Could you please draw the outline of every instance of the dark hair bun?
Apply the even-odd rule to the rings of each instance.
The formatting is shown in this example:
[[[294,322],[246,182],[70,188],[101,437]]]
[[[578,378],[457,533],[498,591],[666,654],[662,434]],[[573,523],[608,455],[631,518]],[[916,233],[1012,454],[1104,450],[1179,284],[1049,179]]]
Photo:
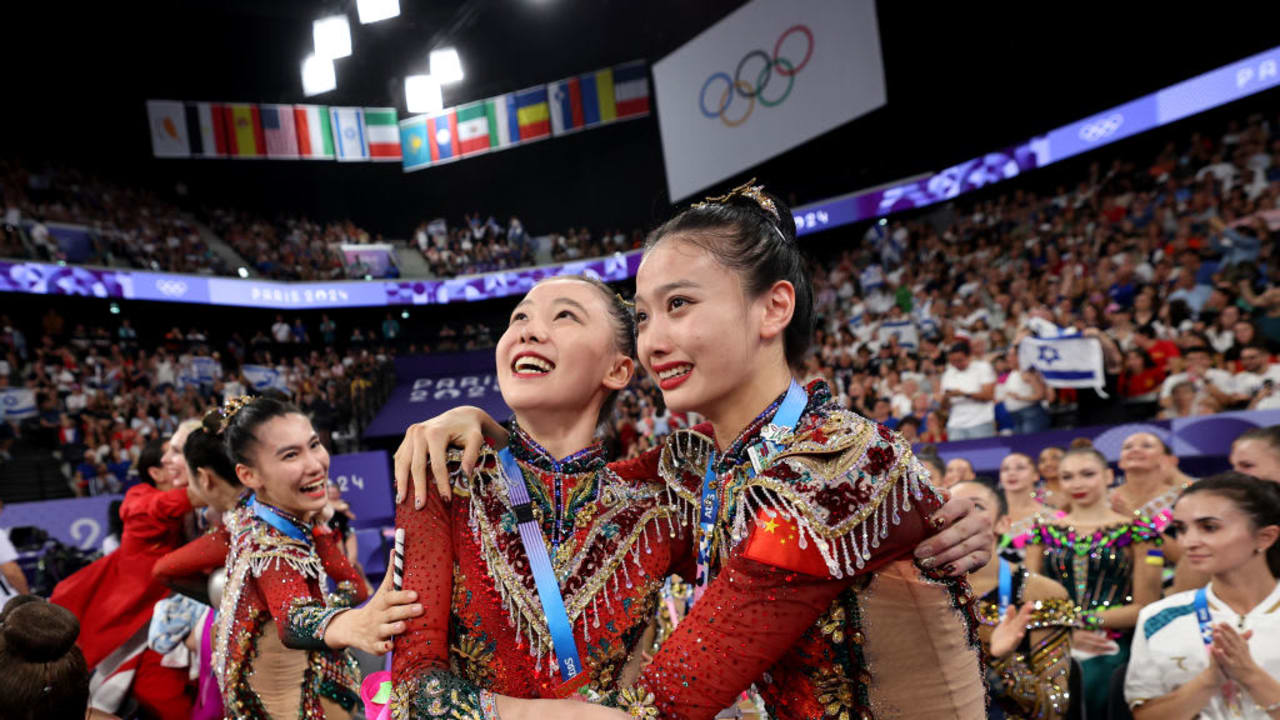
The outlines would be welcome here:
[[[41,600],[23,602],[14,607],[7,606],[3,622],[3,637],[9,654],[30,663],[46,663],[58,660],[67,654],[74,646],[79,634],[80,626],[76,617],[68,610],[60,606]]]
[[[222,414],[220,408],[216,408],[206,413],[202,419],[202,429],[213,437],[218,435],[222,425]]]

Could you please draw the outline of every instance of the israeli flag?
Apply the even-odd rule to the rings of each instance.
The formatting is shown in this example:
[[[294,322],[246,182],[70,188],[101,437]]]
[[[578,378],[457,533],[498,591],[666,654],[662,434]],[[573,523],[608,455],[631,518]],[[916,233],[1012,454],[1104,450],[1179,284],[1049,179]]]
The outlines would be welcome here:
[[[885,287],[885,277],[882,269],[879,264],[872,264],[864,268],[860,274],[860,281],[864,294],[870,294],[874,291]]]
[[[36,396],[34,389],[26,388],[2,388],[0,392],[0,420],[20,420],[35,417],[37,413]]]
[[[272,367],[257,365],[247,364],[242,366],[242,373],[254,389],[261,392],[270,389],[275,389],[283,391],[288,390],[285,380],[282,374]]]
[[[1019,365],[1022,370],[1033,369],[1039,372],[1050,387],[1079,388],[1094,388],[1100,392],[1105,385],[1104,360],[1101,344],[1097,339],[1080,335],[1070,335],[1059,337],[1029,337],[1023,340],[1018,348]]]
[[[214,358],[205,356],[196,356],[191,359],[192,365],[192,378],[199,384],[213,384],[217,380],[221,370],[219,361]]]
[[[881,323],[877,333],[877,340],[882,346],[888,344],[891,339],[896,339],[898,345],[913,350],[918,348],[919,340],[918,329],[909,319],[899,321],[885,321]]]

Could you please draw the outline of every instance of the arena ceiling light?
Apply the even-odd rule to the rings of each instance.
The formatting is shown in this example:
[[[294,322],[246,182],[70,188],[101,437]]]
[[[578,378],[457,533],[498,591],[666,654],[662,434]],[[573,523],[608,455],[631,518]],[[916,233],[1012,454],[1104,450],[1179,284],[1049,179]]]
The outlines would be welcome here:
[[[443,48],[430,51],[429,60],[430,72],[432,77],[436,78],[441,85],[451,84],[461,81],[464,76],[460,58],[455,48]]]
[[[431,75],[420,75],[409,75],[405,79],[405,94],[407,110],[411,113],[435,113],[443,109],[442,89],[440,83]]]
[[[396,17],[400,14],[399,0],[357,0],[357,11],[359,20],[363,24],[368,24]]]
[[[336,77],[333,60],[312,54],[305,58],[301,67],[302,82],[304,95],[311,96],[331,91],[336,88]]]
[[[345,15],[337,15],[314,21],[313,26],[313,37],[316,56],[331,60],[349,56],[352,51],[351,35],[349,23]]]

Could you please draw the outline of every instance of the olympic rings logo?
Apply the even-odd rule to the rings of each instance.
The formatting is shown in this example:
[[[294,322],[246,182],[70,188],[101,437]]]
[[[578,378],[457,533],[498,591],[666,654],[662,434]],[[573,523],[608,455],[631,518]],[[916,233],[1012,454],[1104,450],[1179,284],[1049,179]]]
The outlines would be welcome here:
[[[776,41],[772,56],[760,49],[749,51],[739,62],[732,77],[727,72],[717,72],[710,75],[704,83],[700,92],[699,107],[704,116],[711,119],[719,118],[728,128],[742,125],[754,111],[757,101],[764,107],[774,107],[785,101],[792,92],[795,77],[810,61],[814,48],[814,35],[806,25],[798,24],[786,29]],[[802,34],[807,38],[808,48],[798,63],[780,55],[783,44],[791,34]],[[765,92],[775,75],[786,78],[786,88],[774,98],[766,97]],[[742,79],[744,71],[758,58],[761,66],[757,72],[754,85]],[[729,111],[738,95],[748,103],[740,117],[730,118]],[[708,92],[713,85],[721,86],[719,101],[714,110],[708,108]]]
[[[1123,114],[1115,113],[1109,116],[1102,118],[1080,128],[1078,132],[1079,139],[1089,142],[1096,142],[1113,134],[1120,128],[1124,121]]]

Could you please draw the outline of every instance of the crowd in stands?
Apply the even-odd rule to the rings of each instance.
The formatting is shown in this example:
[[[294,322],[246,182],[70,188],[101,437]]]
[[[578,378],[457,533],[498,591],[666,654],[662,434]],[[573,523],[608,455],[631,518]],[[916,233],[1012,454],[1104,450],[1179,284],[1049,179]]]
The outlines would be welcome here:
[[[101,265],[122,264],[135,268],[186,273],[229,274],[233,271],[209,247],[194,224],[173,204],[146,190],[112,183],[70,168],[48,168],[34,170],[0,160],[0,203],[4,210],[4,239],[1,248],[4,257],[22,257],[53,262],[64,261]],[[48,223],[66,223],[87,227],[91,233],[87,244],[69,257],[67,249],[62,247]]]
[[[69,328],[63,316],[51,309],[43,318],[43,334],[30,340],[5,317],[0,317],[0,387],[28,387],[36,390],[38,414],[27,420],[0,422],[0,460],[7,459],[9,446],[16,440],[56,454],[76,494],[118,493],[129,480],[129,471],[149,438],[171,435],[183,419],[198,418],[229,398],[271,389],[285,392],[308,413],[329,448],[354,449],[361,429],[372,417],[394,385],[394,344],[378,340],[299,345],[294,332],[308,333],[300,321],[290,326],[280,316],[268,335],[259,331],[247,343],[238,332],[217,343],[205,330],[174,328],[153,342],[141,341],[127,318],[111,333],[100,327],[89,333],[82,324]],[[325,316],[316,338],[336,337],[336,326]]]
[[[344,265],[339,244],[365,244],[381,241],[381,237],[374,237],[349,221],[321,224],[302,218],[285,218],[275,222],[244,212],[221,209],[210,212],[210,227],[261,275],[272,279],[314,281],[363,277],[365,273],[356,268],[354,276]]]
[[[479,212],[464,216],[463,223],[451,228],[444,219],[421,222],[414,232],[414,240],[435,277],[451,277],[524,267],[536,264],[536,241],[524,227],[521,219],[512,216],[504,228],[492,215],[482,221]],[[643,232],[637,229],[629,235],[621,230],[607,230],[597,235],[584,227],[568,229],[565,233],[553,233],[548,236],[550,259],[556,263],[592,258],[640,247],[643,241]]]
[[[822,318],[807,373],[830,379],[846,405],[882,422],[939,441],[1065,426],[1206,414],[1226,410],[1280,408],[1280,367],[1273,364],[1280,345],[1280,263],[1275,248],[1280,232],[1280,119],[1280,115],[1231,123],[1222,134],[1196,133],[1168,143],[1155,157],[1093,164],[1075,186],[1043,195],[1020,189],[956,208],[953,222],[939,225],[937,215],[873,225],[861,246],[812,263],[817,307]],[[1015,347],[1026,334],[1065,331],[1096,337],[1104,350],[1106,382],[1103,392],[1051,388],[1034,372],[1019,372]]]

